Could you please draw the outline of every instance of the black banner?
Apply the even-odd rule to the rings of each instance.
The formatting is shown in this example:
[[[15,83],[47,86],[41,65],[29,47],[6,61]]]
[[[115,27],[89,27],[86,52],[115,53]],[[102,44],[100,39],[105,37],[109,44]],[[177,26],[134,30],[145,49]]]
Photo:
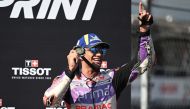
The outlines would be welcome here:
[[[74,45],[76,45],[78,39],[83,35],[87,33],[94,33],[100,36],[101,39],[109,43],[111,47],[106,58],[110,69],[121,65],[129,61],[130,61],[131,41],[130,43],[131,29],[131,19],[130,21],[131,3],[129,0],[4,0],[0,2],[0,63],[1,67],[0,76],[0,107],[5,107],[2,109],[41,109],[45,108],[43,105],[42,98],[45,91],[51,84],[54,77],[62,73],[65,69],[67,65],[67,55]],[[119,109],[123,109],[130,108],[130,87],[128,87],[120,97],[118,105]]]

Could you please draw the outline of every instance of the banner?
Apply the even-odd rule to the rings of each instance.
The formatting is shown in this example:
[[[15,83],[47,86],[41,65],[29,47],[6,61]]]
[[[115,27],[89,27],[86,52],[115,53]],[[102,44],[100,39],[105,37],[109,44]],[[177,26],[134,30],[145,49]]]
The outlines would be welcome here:
[[[0,3],[0,63],[1,67],[0,74],[0,109],[44,109],[42,98],[45,91],[51,84],[53,78],[62,73],[67,68],[67,56],[70,50],[76,44],[78,39],[83,35],[89,33],[94,33],[100,36],[102,40],[109,43],[111,47],[106,58],[108,68],[112,68],[120,66],[125,63],[130,61],[131,41],[130,43],[131,31],[131,21],[130,17],[131,7],[131,2],[127,0],[58,0],[1,0]],[[130,86],[124,91],[119,100],[118,105],[119,109],[123,109],[130,108]]]

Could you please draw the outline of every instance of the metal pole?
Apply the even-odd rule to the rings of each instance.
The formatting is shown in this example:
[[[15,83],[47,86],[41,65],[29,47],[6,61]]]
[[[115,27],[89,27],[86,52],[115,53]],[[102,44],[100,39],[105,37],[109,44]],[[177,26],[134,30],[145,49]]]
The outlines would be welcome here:
[[[141,86],[141,90],[140,94],[141,92],[140,96],[141,94],[140,101],[141,106],[140,104],[141,109],[148,109],[148,97],[149,99],[148,94],[148,72],[147,71],[139,77],[141,77],[141,84],[140,82]]]
[[[142,0],[143,5],[147,11],[151,12],[151,0]]]

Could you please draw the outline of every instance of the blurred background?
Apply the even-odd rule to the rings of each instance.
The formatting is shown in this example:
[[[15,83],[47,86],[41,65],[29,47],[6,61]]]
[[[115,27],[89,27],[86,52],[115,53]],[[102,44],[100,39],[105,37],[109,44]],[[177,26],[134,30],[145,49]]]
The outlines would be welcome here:
[[[142,0],[146,8],[151,12],[154,17],[154,23],[152,27],[151,33],[153,40],[157,59],[156,64],[152,70],[148,73],[147,77],[145,81],[140,77],[132,83],[131,88],[131,109],[190,109],[190,0]],[[132,50],[133,56],[135,54],[134,49],[136,49],[135,42],[138,35],[137,31],[138,25],[137,17],[138,13],[138,6],[139,0],[132,0],[131,20],[132,28],[132,40],[133,46]]]

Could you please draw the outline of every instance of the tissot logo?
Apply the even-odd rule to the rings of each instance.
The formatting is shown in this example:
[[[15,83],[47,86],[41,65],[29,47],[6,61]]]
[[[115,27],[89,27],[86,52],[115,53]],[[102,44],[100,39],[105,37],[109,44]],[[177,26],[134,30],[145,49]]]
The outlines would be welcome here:
[[[25,60],[25,67],[38,67],[38,60]]]
[[[56,19],[58,13],[60,9],[63,9],[64,14],[66,19],[69,20],[74,20],[77,14],[82,0],[72,0],[72,2],[69,1],[71,0],[33,0],[21,1],[21,0],[14,3],[15,0],[1,0],[0,3],[0,7],[7,7],[13,4],[13,8],[11,14],[10,13],[10,18],[17,18],[20,16],[21,12],[24,12],[24,18],[27,19],[46,19],[44,18],[48,15],[47,19]],[[90,20],[94,11],[97,1],[98,0],[88,0],[88,2],[86,6],[85,10],[83,13],[82,21],[83,20]],[[41,2],[39,1],[42,1],[40,7],[38,11],[37,16],[34,16],[33,12],[33,8]],[[52,5],[51,4],[50,6],[51,2],[53,2]],[[48,14],[48,10],[50,10],[49,12]],[[22,10],[24,11],[21,11]]]
[[[12,79],[51,79],[51,77],[49,77],[50,75],[51,68],[39,68],[39,61],[37,60],[25,60],[25,65],[24,69],[23,67],[12,67],[13,75],[15,76],[12,76]]]

